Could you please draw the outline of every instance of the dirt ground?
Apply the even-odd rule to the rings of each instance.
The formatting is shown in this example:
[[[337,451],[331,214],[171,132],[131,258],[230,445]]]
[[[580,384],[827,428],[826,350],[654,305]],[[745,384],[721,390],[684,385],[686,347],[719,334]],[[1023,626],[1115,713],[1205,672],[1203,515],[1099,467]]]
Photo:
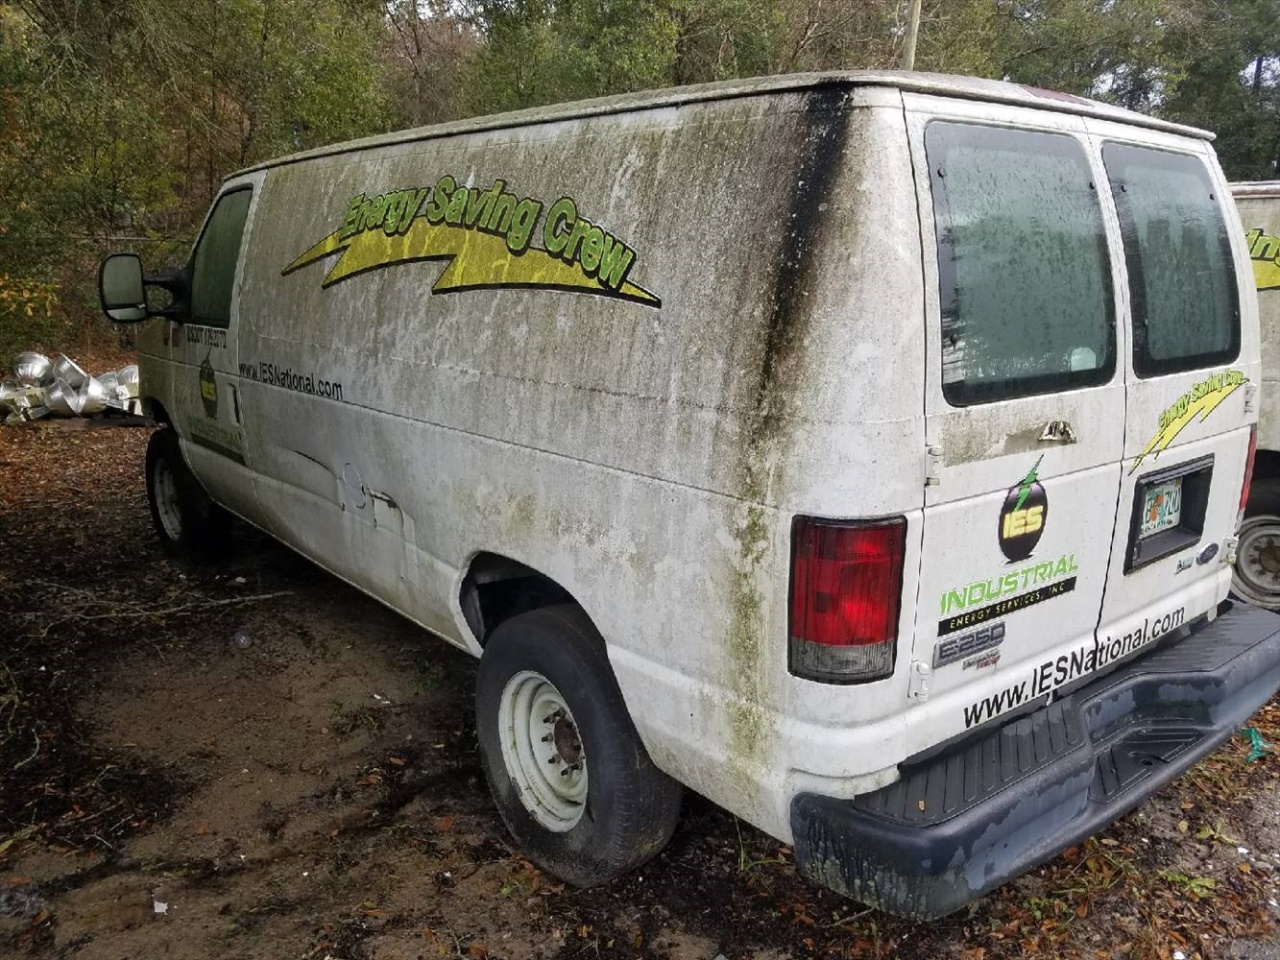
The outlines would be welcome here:
[[[941,922],[919,926],[864,909],[798,879],[786,848],[692,795],[672,845],[648,867],[606,888],[578,892],[541,873],[514,851],[490,803],[478,763],[471,708],[473,662],[263,537],[242,531],[232,558],[212,570],[180,568],[158,553],[147,515],[141,468],[149,431],[97,421],[0,429],[0,955],[47,958],[312,958],[317,959],[653,957],[672,958],[947,957],[976,960],[1021,956],[1274,958],[1280,857],[1280,755],[1249,761],[1243,737],[1102,835]],[[1272,703],[1253,721],[1267,739],[1280,739],[1280,706]]]

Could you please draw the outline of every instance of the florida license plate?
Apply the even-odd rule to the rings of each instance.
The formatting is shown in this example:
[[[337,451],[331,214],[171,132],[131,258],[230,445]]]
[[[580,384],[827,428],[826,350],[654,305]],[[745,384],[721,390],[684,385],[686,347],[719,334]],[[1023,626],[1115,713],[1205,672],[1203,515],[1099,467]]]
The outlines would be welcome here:
[[[1144,506],[1139,533],[1140,539],[1149,537],[1179,525],[1181,518],[1182,477],[1178,477],[1146,488]]]

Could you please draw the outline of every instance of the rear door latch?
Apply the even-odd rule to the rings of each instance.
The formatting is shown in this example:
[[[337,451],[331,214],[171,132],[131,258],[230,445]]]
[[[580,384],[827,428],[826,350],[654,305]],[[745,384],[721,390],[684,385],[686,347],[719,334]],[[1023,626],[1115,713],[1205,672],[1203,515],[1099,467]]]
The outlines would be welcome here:
[[[939,445],[931,444],[926,446],[926,470],[925,487],[940,485],[943,462],[943,448]]]
[[[1223,542],[1221,556],[1222,562],[1230,565],[1236,563],[1239,542],[1238,537],[1227,537]]]
[[[931,669],[929,665],[920,661],[912,661],[911,665],[908,690],[908,697],[923,703],[928,697],[931,678]]]

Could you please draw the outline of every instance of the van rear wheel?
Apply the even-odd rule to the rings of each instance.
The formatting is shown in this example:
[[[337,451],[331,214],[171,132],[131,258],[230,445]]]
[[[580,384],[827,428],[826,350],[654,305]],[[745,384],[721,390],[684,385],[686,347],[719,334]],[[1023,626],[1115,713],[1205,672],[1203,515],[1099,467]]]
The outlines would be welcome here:
[[[156,430],[150,437],[146,458],[146,484],[151,517],[163,549],[168,555],[185,560],[211,560],[224,554],[229,537],[230,515],[213,502],[188,467],[182,455],[177,434],[172,427]]]
[[[636,732],[607,659],[604,642],[581,608],[571,604],[536,609],[504,621],[488,640],[480,662],[476,697],[477,726],[486,775],[502,820],[525,853],[547,871],[581,888],[604,883],[646,862],[667,844],[678,820],[682,787],[654,766]]]
[[[1252,484],[1246,510],[1245,519],[1240,528],[1236,560],[1231,591],[1245,601],[1267,609],[1280,610],[1280,478],[1258,479]]]

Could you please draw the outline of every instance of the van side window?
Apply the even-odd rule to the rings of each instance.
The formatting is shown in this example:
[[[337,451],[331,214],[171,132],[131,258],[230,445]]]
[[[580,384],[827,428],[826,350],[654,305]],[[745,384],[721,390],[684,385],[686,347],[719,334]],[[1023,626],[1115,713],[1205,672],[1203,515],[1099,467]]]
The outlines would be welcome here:
[[[1134,369],[1139,376],[1149,377],[1219,364],[1236,358],[1240,344],[1240,310],[1230,240],[1220,203],[1204,163],[1195,156],[1107,142],[1102,152],[1119,218],[1131,294],[1134,335]]]
[[[926,127],[926,151],[930,167],[940,286],[943,394],[949,404],[966,405],[1095,385],[1110,381],[1115,367],[1114,300],[1103,219],[1087,156],[1080,142],[1065,135],[938,121]]]
[[[218,202],[197,245],[194,256],[191,301],[191,318],[193,322],[226,328],[229,324],[235,272],[251,196],[251,190],[243,189],[226,194]]]

